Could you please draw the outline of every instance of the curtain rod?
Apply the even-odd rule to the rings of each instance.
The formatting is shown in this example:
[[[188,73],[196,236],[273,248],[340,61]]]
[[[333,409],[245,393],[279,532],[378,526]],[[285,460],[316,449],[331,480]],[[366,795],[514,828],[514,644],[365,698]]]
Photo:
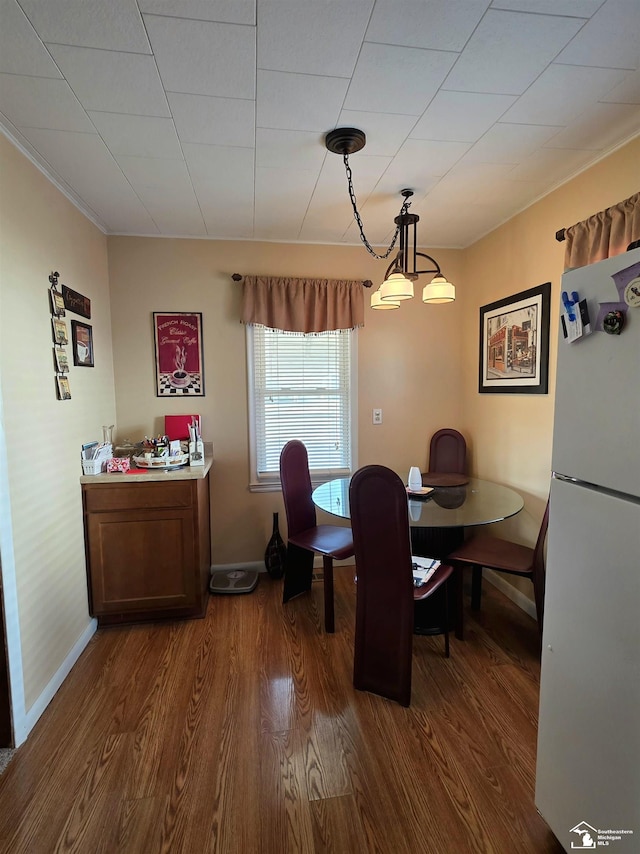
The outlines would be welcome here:
[[[373,284],[371,280],[363,280],[361,283],[363,287],[367,288],[371,288]],[[237,282],[242,281],[243,277],[241,274],[235,273],[230,277]]]
[[[566,239],[565,232],[565,228],[562,228],[556,232],[555,237],[558,242],[562,242]]]

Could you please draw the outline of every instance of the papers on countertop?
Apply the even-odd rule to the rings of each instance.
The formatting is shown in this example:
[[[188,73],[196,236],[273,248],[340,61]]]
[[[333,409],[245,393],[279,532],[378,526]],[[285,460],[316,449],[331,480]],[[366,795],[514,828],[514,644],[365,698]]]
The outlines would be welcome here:
[[[441,561],[427,557],[416,556],[412,556],[412,567],[414,587],[420,587],[427,583],[432,576],[441,565]]]

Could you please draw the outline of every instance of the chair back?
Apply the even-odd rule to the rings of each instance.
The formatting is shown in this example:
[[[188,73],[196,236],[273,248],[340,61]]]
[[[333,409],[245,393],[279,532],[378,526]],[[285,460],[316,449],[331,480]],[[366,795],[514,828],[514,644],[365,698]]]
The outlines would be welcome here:
[[[316,513],[312,498],[312,487],[308,463],[308,454],[305,446],[300,440],[291,440],[285,444],[281,452],[280,461],[280,477],[287,521],[288,536],[291,537],[316,526]]]
[[[461,433],[451,428],[444,428],[433,434],[430,443],[428,470],[432,472],[439,472],[467,474],[466,442]]]
[[[544,612],[544,602],[546,577],[545,573],[544,546],[548,528],[549,514],[549,498],[548,498],[537,539],[534,548],[532,566],[532,577],[540,633],[542,633]]]
[[[349,485],[351,520],[357,571],[357,589],[354,668],[354,687],[388,697],[408,707],[411,693],[411,664],[414,616],[410,534],[406,488],[398,475],[384,466],[369,465],[356,472]]]

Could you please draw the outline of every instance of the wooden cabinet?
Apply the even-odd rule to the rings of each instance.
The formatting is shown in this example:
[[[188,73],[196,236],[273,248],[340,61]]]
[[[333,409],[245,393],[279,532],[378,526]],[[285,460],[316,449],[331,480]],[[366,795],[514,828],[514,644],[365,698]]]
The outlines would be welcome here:
[[[210,560],[209,475],[196,479],[172,479],[141,482],[82,483],[90,613],[103,625],[173,617],[203,617],[207,606]]]

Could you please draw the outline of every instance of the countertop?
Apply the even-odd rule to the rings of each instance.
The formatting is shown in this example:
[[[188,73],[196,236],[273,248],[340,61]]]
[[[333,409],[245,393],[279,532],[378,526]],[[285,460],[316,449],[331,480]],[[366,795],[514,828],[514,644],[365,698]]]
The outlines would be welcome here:
[[[80,475],[80,483],[97,485],[123,483],[142,483],[152,481],[197,480],[204,479],[210,470],[213,463],[213,455],[208,455],[205,450],[205,460],[203,466],[191,466],[187,465],[173,470],[167,470],[149,469],[137,474],[109,473],[102,473],[98,475]]]

